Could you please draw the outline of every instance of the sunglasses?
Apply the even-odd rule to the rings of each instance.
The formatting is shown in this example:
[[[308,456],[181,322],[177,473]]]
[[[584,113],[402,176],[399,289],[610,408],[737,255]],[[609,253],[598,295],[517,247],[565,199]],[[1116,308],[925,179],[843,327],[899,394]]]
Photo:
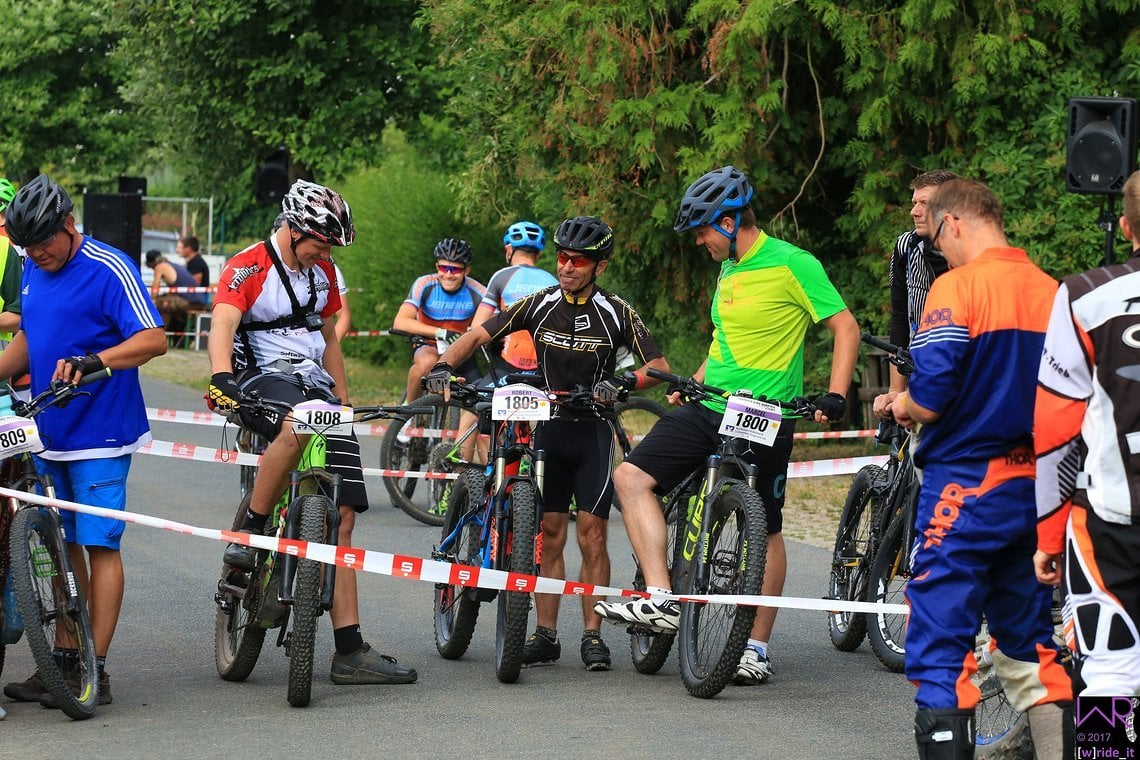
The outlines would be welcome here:
[[[465,266],[460,266],[441,264],[437,264],[436,267],[439,273],[452,275],[457,274],[462,274],[465,270]]]
[[[569,263],[575,268],[584,268],[593,263],[589,257],[580,255],[578,256],[572,256],[560,250],[557,254],[557,261],[559,266]]]

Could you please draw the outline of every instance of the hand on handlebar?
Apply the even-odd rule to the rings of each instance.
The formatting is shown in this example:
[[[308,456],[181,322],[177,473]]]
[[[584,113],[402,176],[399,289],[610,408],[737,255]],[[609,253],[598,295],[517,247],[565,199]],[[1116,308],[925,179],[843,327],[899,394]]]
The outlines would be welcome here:
[[[446,398],[449,391],[452,378],[453,369],[450,364],[443,362],[438,362],[427,375],[425,375],[421,382],[423,389],[430,393],[441,394]]]
[[[598,402],[604,404],[612,404],[618,401],[628,398],[628,390],[624,382],[616,378],[599,381],[593,388],[592,391],[593,398]]]
[[[207,405],[212,409],[228,412],[236,411],[240,405],[238,399],[240,395],[240,389],[232,372],[220,372],[212,375],[206,396]]]
[[[82,356],[71,356],[58,361],[54,378],[74,385],[78,384],[84,375],[95,372],[104,368],[104,363],[100,357],[92,352]]]
[[[840,421],[845,415],[847,407],[846,400],[841,394],[830,392],[815,399],[813,403],[816,408],[815,421],[823,423]]]

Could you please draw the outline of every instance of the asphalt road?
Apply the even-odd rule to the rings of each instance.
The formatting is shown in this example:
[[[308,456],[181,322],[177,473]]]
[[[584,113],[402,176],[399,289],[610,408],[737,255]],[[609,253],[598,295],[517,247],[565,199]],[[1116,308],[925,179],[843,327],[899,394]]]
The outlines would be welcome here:
[[[823,613],[783,610],[772,642],[776,678],[761,687],[730,687],[714,700],[695,700],[683,689],[675,656],[655,677],[633,671],[624,630],[610,625],[602,632],[615,657],[612,672],[585,672],[577,653],[581,610],[567,599],[562,610],[563,655],[559,665],[525,670],[517,684],[503,685],[494,678],[494,606],[485,604],[468,654],[459,661],[445,661],[434,651],[431,585],[366,574],[359,580],[365,639],[420,671],[417,685],[336,687],[326,678],[333,645],[327,620],[319,625],[312,705],[291,709],[285,701],[287,660],[270,635],[251,679],[240,684],[221,681],[213,664],[214,592],[222,547],[217,542],[131,525],[123,542],[128,593],[108,664],[114,701],[86,722],[72,722],[58,712],[1,698],[10,715],[0,726],[0,755],[13,758],[66,757],[84,752],[112,758],[317,756],[600,757],[607,758],[728,757],[884,759],[914,757],[912,686],[880,666],[866,644],[854,653],[840,653],[831,646]],[[233,466],[137,455],[131,470],[129,509],[205,527],[227,527],[236,505],[239,475]],[[392,508],[380,481],[369,480],[372,507],[357,523],[356,544],[370,549],[426,556],[439,533]],[[787,595],[818,597],[826,592],[827,551],[791,543]],[[148,406],[200,410],[200,392],[154,380],[145,380]],[[153,425],[154,438],[218,446],[221,428],[158,422]],[[629,544],[618,518],[609,537],[616,585],[625,585],[633,570]],[[26,678],[34,666],[23,641],[8,648],[3,681]],[[377,439],[363,440],[366,464],[376,466]],[[579,563],[576,549],[570,548],[566,565],[572,573]]]

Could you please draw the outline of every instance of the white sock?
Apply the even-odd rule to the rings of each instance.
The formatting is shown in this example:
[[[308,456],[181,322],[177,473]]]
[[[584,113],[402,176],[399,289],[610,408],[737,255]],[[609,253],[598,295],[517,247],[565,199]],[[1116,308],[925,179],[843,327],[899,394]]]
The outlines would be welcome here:
[[[650,595],[650,600],[656,603],[657,602],[665,601],[662,597],[662,595],[667,595],[672,593],[670,589],[666,588],[647,586],[646,590]]]
[[[766,658],[768,653],[768,642],[755,639],[749,638],[747,646],[755,650],[761,657]]]

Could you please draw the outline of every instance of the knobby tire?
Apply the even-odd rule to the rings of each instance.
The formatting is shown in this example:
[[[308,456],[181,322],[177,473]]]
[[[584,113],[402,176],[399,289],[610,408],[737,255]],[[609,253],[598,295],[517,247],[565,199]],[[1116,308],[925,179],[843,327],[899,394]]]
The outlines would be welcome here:
[[[298,559],[288,646],[289,666],[287,702],[294,707],[303,707],[309,704],[311,697],[312,676],[317,620],[321,612],[320,602],[321,588],[321,563],[308,559]],[[300,540],[313,543],[325,543],[325,516],[337,508],[329,504],[328,498],[320,495],[302,495],[288,509],[300,509]]]
[[[875,511],[880,505],[879,496],[886,484],[887,473],[878,465],[868,465],[857,473],[847,494],[834,545],[829,578],[829,597],[846,601],[861,601],[865,599],[873,556],[872,528]],[[866,613],[836,612],[828,615],[828,630],[833,647],[841,651],[853,651],[859,647],[867,633]]]
[[[708,537],[708,570],[692,576],[690,594],[759,594],[762,587],[767,545],[767,531],[764,505],[759,495],[742,483],[733,483],[712,497],[705,508],[718,517]],[[695,697],[710,698],[718,694],[733,677],[747,642],[756,613],[756,607],[682,602],[678,637],[681,672],[686,690]]]
[[[904,593],[910,574],[909,546],[905,546],[907,512],[903,509],[893,517],[877,552],[872,566],[867,601],[882,603],[905,603]],[[903,672],[905,661],[906,615],[878,612],[868,616],[868,637],[875,655],[885,667],[894,672]]]
[[[630,626],[631,659],[637,672],[647,675],[656,674],[668,659],[676,634],[672,632],[658,632],[636,626]],[[680,505],[687,504],[687,491],[669,503],[666,516],[666,562],[671,578],[673,591],[682,594],[685,590],[678,585],[680,575],[677,571],[680,554],[676,546],[685,514]],[[645,591],[645,584],[639,567],[633,587],[637,590]]]
[[[75,721],[92,717],[97,704],[98,690],[95,647],[87,605],[76,578],[70,584],[66,574],[71,570],[66,547],[61,541],[56,517],[45,509],[25,506],[17,511],[12,528],[10,552],[14,586],[19,608],[24,620],[26,635],[42,682],[62,711]],[[67,675],[56,662],[52,652],[57,643],[78,650],[77,688],[74,692],[67,682]]]
[[[537,497],[535,485],[528,481],[515,481],[508,496],[509,507],[508,518],[510,524],[500,531],[500,556],[504,561],[503,568],[515,573],[532,575],[535,570],[535,548]],[[518,679],[522,665],[523,648],[525,643],[530,605],[530,593],[524,592],[500,591],[498,597],[498,608],[496,638],[496,676],[501,683],[514,683]],[[509,555],[505,554],[509,539]]]
[[[258,660],[267,630],[256,624],[257,611],[260,605],[260,594],[263,566],[259,561],[258,568],[252,572],[243,572],[223,564],[221,579],[224,583],[228,579],[245,582],[247,588],[241,597],[219,591],[219,601],[215,625],[215,660],[218,673],[224,680],[237,682],[244,681],[252,672]],[[240,503],[231,528],[236,531],[241,527],[251,496],[247,491]],[[229,611],[223,609],[224,604]]]
[[[451,585],[439,584],[435,590],[434,603],[434,628],[437,651],[446,659],[458,659],[467,651],[474,631],[479,611],[479,602],[475,597],[476,589],[459,584]],[[454,530],[463,516],[473,509],[478,509],[485,498],[485,480],[482,473],[470,469],[463,472],[453,487],[442,533],[444,539]],[[456,563],[474,567],[479,565],[480,527],[476,521],[470,519],[456,538],[452,548]]]

